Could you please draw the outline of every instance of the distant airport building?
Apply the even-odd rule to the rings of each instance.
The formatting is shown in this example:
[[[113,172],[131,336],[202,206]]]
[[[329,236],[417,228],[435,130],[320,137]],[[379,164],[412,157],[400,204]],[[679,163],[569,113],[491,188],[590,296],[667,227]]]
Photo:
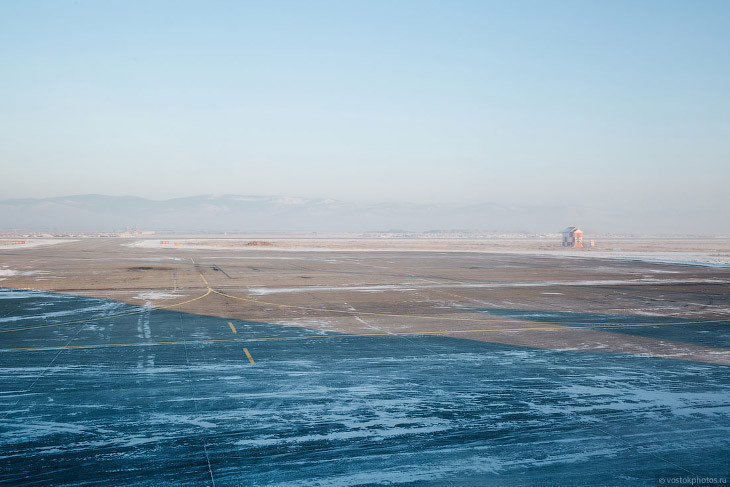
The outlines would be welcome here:
[[[562,247],[571,247],[575,248],[579,247],[583,247],[582,236],[583,238],[583,232],[578,227],[572,226],[568,227],[562,231]]]

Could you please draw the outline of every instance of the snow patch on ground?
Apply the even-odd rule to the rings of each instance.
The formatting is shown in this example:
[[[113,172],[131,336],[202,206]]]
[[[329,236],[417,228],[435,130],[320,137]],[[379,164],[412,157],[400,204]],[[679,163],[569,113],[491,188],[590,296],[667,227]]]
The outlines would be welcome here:
[[[619,279],[539,282],[463,283],[437,283],[433,284],[413,283],[375,285],[337,286],[307,286],[274,288],[270,287],[249,287],[248,292],[252,295],[263,295],[285,293],[301,293],[306,292],[329,291],[343,292],[344,291],[369,292],[390,290],[395,291],[413,291],[419,289],[497,288],[526,287],[584,286],[647,285],[682,284],[730,284],[730,280],[724,279],[698,279],[694,278],[680,279],[637,278],[639,279]]]
[[[331,329],[331,326],[329,322],[318,319],[298,318],[293,319],[279,320],[275,322],[280,325],[302,328],[306,328],[312,331],[313,334],[320,334],[324,335],[328,334]]]
[[[40,270],[22,271],[10,269],[4,266],[0,270],[0,276],[8,277],[15,276],[30,276],[42,274],[49,274],[49,272],[47,271]]]
[[[562,250],[487,251],[489,253],[495,253],[548,256],[566,258],[621,260],[638,261],[650,263],[655,263],[724,268],[730,267],[730,254],[723,252],[691,252],[669,251],[611,251],[589,250],[577,250],[573,252]],[[664,270],[650,271],[652,272],[663,273],[671,273],[672,271]]]
[[[0,288],[0,300],[7,299],[22,299],[37,298],[41,297],[46,298],[60,300],[68,300],[77,299],[77,296],[59,294],[55,294],[33,290],[21,290],[6,288]]]
[[[696,252],[603,252],[596,253],[595,257],[608,259],[627,260],[684,265],[694,265],[708,267],[716,267],[721,268],[730,267],[730,255],[726,254],[720,254]]]
[[[179,294],[175,294],[162,292],[158,291],[150,291],[141,293],[133,297],[132,299],[142,300],[146,302],[157,300],[163,300],[176,298],[181,296]]]
[[[512,250],[489,248],[479,248],[459,247],[452,250],[439,249],[432,251],[444,254],[451,252],[466,252],[471,253],[502,254],[537,255],[564,258],[602,259],[611,260],[631,260],[652,263],[659,263],[681,265],[691,265],[709,267],[730,267],[730,253],[721,250],[705,251],[633,251],[592,249],[554,250],[527,249],[523,250]],[[134,248],[178,248],[208,250],[256,250],[249,247],[215,247],[210,244],[215,241],[225,241],[228,239],[207,239],[203,242],[199,239],[179,239],[175,241],[180,247],[175,247],[173,243],[163,244],[158,239],[144,239],[121,245]],[[399,251],[397,252],[424,251],[421,247],[368,248],[359,246],[352,248],[337,246],[331,248],[317,247],[275,246],[271,247],[265,247],[264,250],[283,252],[345,252],[349,251],[372,252]],[[673,272],[671,271],[656,271],[660,272]]]
[[[94,305],[76,309],[42,313],[37,315],[25,315],[9,316],[0,318],[0,323],[11,322],[26,320],[36,320],[36,321],[69,316],[75,316],[81,314],[101,314],[102,316],[112,314],[120,311],[126,306],[122,303],[110,302],[103,302],[98,305]]]

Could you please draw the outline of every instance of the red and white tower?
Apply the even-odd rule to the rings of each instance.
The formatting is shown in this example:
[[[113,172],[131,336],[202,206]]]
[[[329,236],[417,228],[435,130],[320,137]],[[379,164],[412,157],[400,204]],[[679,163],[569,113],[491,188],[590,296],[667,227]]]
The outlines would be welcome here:
[[[583,238],[583,232],[578,227],[573,226],[565,228],[562,232],[563,239],[562,240],[562,247],[572,247],[574,248],[583,247],[582,236]]]

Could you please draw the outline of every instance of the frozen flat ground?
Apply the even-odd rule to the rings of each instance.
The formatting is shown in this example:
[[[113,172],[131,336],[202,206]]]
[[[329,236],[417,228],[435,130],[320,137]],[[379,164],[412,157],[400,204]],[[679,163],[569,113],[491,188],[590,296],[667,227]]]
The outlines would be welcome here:
[[[353,337],[302,328],[236,320],[229,320],[165,310],[152,311],[99,299],[3,289],[0,293],[0,340],[0,483],[9,484],[106,485],[359,485],[652,485],[660,475],[726,475],[730,458],[730,377],[727,366],[629,355],[546,350],[435,336]],[[698,332],[717,333],[729,347],[726,324],[705,326],[702,330],[672,327],[673,340],[695,340]],[[77,322],[54,327],[58,319],[38,319],[39,315],[72,317]],[[135,314],[92,321],[85,320],[131,312]]]
[[[730,477],[730,271],[723,268],[528,255],[428,252],[293,252],[149,249],[123,247],[120,241],[99,239],[0,253],[4,289],[0,287],[0,485],[655,485],[659,477]]]

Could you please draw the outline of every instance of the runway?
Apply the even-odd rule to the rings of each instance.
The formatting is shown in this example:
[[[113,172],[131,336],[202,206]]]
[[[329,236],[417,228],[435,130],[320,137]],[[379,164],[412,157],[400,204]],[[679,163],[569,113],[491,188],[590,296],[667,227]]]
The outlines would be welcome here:
[[[206,251],[174,252],[125,248],[111,239],[5,253],[6,278],[0,291],[0,485],[270,485],[293,486],[402,485],[655,485],[659,478],[675,476],[725,476],[730,454],[730,343],[727,270],[634,263],[600,264],[552,258],[430,253],[328,253]]]
[[[5,484],[106,485],[375,485],[381,483],[408,485],[572,485],[652,485],[660,475],[717,473],[717,465],[727,465],[730,442],[730,383],[725,366],[627,355],[543,350],[437,336],[349,336],[318,330],[197,315],[167,309],[143,310],[100,299],[4,290],[0,302],[15,317],[87,309],[71,325],[32,329],[2,334],[4,352],[0,353],[0,439],[1,482]],[[1,323],[3,331],[19,320]]]

